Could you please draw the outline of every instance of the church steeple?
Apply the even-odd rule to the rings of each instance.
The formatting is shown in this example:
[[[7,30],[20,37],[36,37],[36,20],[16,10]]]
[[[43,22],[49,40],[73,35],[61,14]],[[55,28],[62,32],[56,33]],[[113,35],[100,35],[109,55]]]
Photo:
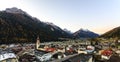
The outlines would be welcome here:
[[[38,49],[40,45],[40,40],[38,35],[36,42],[36,49]]]

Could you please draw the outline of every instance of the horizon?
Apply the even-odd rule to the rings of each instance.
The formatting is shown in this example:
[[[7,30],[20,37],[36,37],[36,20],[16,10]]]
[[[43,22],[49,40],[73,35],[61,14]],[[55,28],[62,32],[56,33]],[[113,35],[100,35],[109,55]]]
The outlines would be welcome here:
[[[87,0],[81,1],[83,0],[65,0],[50,0],[52,1],[46,0],[24,0],[13,0],[11,1],[5,0],[0,2],[0,10],[5,10],[7,8],[18,7],[16,8],[21,9],[26,12],[32,16],[37,18],[41,21],[46,22],[50,22],[58,26],[63,29],[65,28],[71,31],[72,32],[74,32],[82,28],[85,29],[87,29],[96,33],[101,34],[102,34],[116,27],[120,26],[119,19],[120,21],[119,15],[120,17],[120,7],[119,9],[120,3],[119,5],[120,1],[118,0],[100,0],[102,1],[94,0],[90,0],[92,1]]]

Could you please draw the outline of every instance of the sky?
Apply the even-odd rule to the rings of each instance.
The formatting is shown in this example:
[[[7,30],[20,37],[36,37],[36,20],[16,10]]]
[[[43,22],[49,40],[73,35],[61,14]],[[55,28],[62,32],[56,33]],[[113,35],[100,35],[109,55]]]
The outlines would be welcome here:
[[[46,22],[51,22],[63,29],[65,28],[73,32],[74,32],[82,28],[85,29],[87,29],[96,33],[101,34],[102,34],[116,27],[120,26],[120,0],[0,0],[0,10],[6,10],[4,9],[9,8],[16,7],[25,11],[29,14],[34,17],[36,17],[40,20]]]

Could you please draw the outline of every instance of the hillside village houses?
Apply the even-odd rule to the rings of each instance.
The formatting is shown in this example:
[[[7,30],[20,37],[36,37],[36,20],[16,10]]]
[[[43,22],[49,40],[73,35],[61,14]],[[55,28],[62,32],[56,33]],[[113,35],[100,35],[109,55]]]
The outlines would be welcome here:
[[[79,40],[73,40],[60,42],[56,41],[57,42],[51,42],[41,43],[39,37],[38,37],[36,41],[36,44],[11,44],[7,46],[3,45],[1,45],[0,54],[0,61],[4,62],[6,61],[10,61],[14,62],[15,61],[20,62],[18,61],[22,62],[26,61],[25,60],[29,62],[34,60],[35,61],[42,61],[57,60],[65,58],[64,60],[71,60],[67,58],[70,57],[77,60],[81,60],[79,59],[73,58],[76,57],[81,57],[81,55],[82,54],[88,55],[91,54],[92,54],[92,56],[90,55],[89,59],[90,58],[97,59],[101,59],[96,57],[101,56],[102,60],[103,59],[109,60],[112,55],[113,53],[114,55],[113,50],[116,54],[120,54],[119,45],[120,47],[120,43],[119,39],[116,43],[108,42],[109,41],[105,42],[99,42],[93,43],[93,44],[92,46],[91,41],[87,40],[83,41]],[[44,59],[43,59],[44,57],[48,57]],[[80,53],[80,56],[76,56],[79,55]],[[4,51],[7,50],[6,52]],[[70,56],[73,55],[72,57]],[[78,54],[76,55],[74,54]],[[110,49],[111,48],[113,49]],[[27,56],[29,57],[26,57]],[[38,60],[35,60],[36,59]]]

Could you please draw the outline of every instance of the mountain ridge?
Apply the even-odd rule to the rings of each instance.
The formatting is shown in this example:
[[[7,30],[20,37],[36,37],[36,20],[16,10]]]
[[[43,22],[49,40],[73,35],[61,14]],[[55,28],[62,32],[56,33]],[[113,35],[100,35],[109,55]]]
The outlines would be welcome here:
[[[100,36],[100,37],[109,38],[120,38],[120,26],[117,27],[112,29],[105,33]]]
[[[39,20],[38,19],[28,15],[29,14],[24,14],[20,12],[18,13],[14,13],[18,11],[12,12],[0,11],[0,25],[1,27],[0,31],[1,29],[0,34],[0,43],[5,43],[24,42],[22,41],[27,42],[35,42],[38,35],[41,39],[42,40],[61,40],[58,38],[70,38],[73,36],[71,36],[60,28],[60,27],[57,26],[52,24],[48,24]],[[3,41],[5,42],[2,42]]]
[[[85,30],[86,29],[81,29],[79,30],[74,33],[73,34],[74,37],[77,38],[95,38],[99,36],[99,35],[87,29]]]
[[[35,42],[38,35],[42,41],[47,41],[58,40],[62,40],[66,38],[68,39],[68,38],[72,39],[76,37],[77,38],[79,38],[79,35],[76,35],[74,34],[80,31],[80,30],[75,32],[75,33],[73,33],[69,30],[65,29],[62,29],[58,26],[50,22],[44,22],[40,20],[35,17],[33,17],[26,12],[20,9],[18,9],[14,7],[12,8],[7,8],[6,10],[2,11],[0,11],[0,24],[1,28],[0,31],[1,29],[0,34],[0,43],[7,43],[22,42]],[[85,38],[91,38],[96,37],[99,35],[91,31],[87,30],[81,30],[84,33],[80,34]],[[93,35],[93,37],[89,37],[92,35]],[[92,33],[93,34],[88,34],[88,33]],[[3,41],[5,42],[2,42]]]

